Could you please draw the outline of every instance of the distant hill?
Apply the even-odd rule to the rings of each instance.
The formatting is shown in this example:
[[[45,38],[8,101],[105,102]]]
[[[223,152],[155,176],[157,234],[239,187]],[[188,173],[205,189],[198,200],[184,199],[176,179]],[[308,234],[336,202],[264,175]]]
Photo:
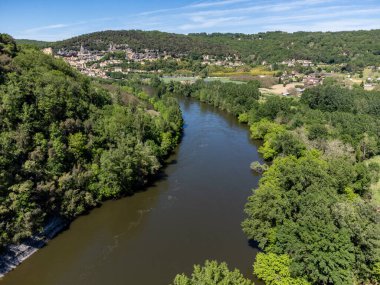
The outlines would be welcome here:
[[[222,55],[235,52],[231,50],[227,46],[221,43],[208,42],[208,41],[201,37],[194,37],[180,34],[168,33],[156,31],[147,31],[131,30],[123,31],[105,31],[88,34],[83,35],[66,40],[57,42],[53,45],[56,49],[63,48],[72,48],[78,50],[82,43],[85,48],[92,50],[105,50],[109,47],[110,43],[119,44],[128,44],[132,49],[137,50],[150,49],[164,51],[171,53],[180,54],[186,53],[187,54],[192,53],[201,54],[205,53],[212,54],[218,54]]]
[[[16,44],[20,45],[25,44],[26,44],[38,47],[39,48],[44,48],[49,46],[53,43],[50,42],[34,40],[24,39],[16,39]]]
[[[340,32],[298,32],[294,33],[278,32],[270,32],[254,34],[215,33],[211,34],[202,33],[185,35],[155,31],[125,30],[118,31],[105,31],[92,33],[53,43],[55,49],[63,48],[79,50],[81,43],[86,48],[92,50],[106,50],[111,42],[115,44],[128,44],[133,50],[150,49],[165,51],[172,54],[187,54],[192,55],[196,58],[203,54],[208,54],[225,56],[235,54],[240,55],[245,61],[257,63],[264,61],[271,63],[279,62],[290,59],[308,59],[317,62],[330,63],[349,63],[360,66],[380,64],[380,30]]]

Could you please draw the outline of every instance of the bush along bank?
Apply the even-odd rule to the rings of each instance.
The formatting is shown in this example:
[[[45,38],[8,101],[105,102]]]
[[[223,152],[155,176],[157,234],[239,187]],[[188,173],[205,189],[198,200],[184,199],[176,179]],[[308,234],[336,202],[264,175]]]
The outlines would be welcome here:
[[[231,83],[207,83],[199,81],[192,85],[183,85],[173,82],[165,86],[172,92],[185,95],[218,107],[236,115],[240,122],[249,124],[252,138],[264,140],[259,151],[270,164],[269,168],[265,170],[257,189],[254,189],[245,207],[246,219],[242,222],[242,227],[248,238],[257,241],[263,252],[258,255],[254,264],[254,273],[267,284],[377,284],[380,280],[380,259],[379,252],[380,242],[378,190],[375,186],[378,180],[380,168],[375,159],[380,153],[379,145],[380,123],[378,109],[380,105],[380,93],[365,91],[361,89],[348,90],[341,87],[333,81],[326,81],[323,85],[306,90],[301,99],[275,97],[262,97],[258,89],[258,83],[252,82],[243,87],[235,86]],[[184,278],[179,275],[176,280],[177,284]],[[197,272],[208,269],[196,267]],[[210,270],[210,274],[218,272]]]

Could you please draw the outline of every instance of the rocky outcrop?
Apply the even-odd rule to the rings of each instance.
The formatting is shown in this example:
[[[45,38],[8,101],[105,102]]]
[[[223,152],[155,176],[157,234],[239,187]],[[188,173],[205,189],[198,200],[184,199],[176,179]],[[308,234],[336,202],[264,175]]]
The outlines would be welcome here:
[[[3,277],[7,273],[12,270],[22,262],[29,257],[39,249],[46,245],[46,243],[64,229],[68,224],[68,222],[61,218],[57,217],[50,220],[44,228],[42,233],[35,235],[25,240],[21,243],[16,245],[9,245],[5,250],[0,256],[0,277]]]

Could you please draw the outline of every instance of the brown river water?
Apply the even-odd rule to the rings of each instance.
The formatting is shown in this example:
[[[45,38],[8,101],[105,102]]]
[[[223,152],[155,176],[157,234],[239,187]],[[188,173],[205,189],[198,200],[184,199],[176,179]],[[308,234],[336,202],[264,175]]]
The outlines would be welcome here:
[[[183,139],[176,151],[169,157],[167,166],[163,169],[159,179],[144,191],[116,201],[108,201],[88,214],[77,219],[63,232],[0,281],[0,285],[98,285],[103,284],[122,285],[169,285],[177,273],[190,273],[194,264],[204,263],[205,259],[214,259],[227,262],[230,268],[238,268],[247,277],[254,279],[252,275],[252,264],[258,250],[250,245],[242,231],[240,224],[244,217],[243,208],[252,188],[256,187],[260,177],[250,171],[249,165],[252,161],[261,160],[257,152],[257,143],[250,140],[248,128],[239,124],[234,117],[208,105],[189,99],[179,98],[185,122]]]

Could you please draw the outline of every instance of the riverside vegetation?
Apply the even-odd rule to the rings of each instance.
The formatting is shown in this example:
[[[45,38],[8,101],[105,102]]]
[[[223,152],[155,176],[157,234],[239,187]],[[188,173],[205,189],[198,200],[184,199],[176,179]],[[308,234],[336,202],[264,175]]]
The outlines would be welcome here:
[[[145,184],[149,178],[158,171],[164,159],[179,141],[182,125],[182,115],[176,100],[165,96],[148,96],[137,86],[110,85],[104,82],[93,82],[70,67],[62,61],[46,55],[34,48],[24,46],[18,47],[10,36],[0,33],[0,244],[1,251],[10,243],[16,243],[41,231],[48,219],[57,216],[71,220],[104,200],[132,194]]]
[[[193,85],[167,84],[166,88],[171,92],[190,96],[235,114],[241,122],[249,124],[252,138],[264,140],[259,150],[265,159],[271,162],[271,166],[265,171],[257,189],[254,190],[245,207],[246,218],[241,225],[248,238],[257,241],[263,252],[258,254],[254,266],[254,273],[268,284],[377,284],[380,280],[380,261],[379,250],[380,242],[378,189],[373,187],[378,180],[380,166],[372,158],[379,154],[380,114],[380,92],[369,92],[359,88],[351,90],[342,88],[332,80],[326,80],[323,85],[306,90],[301,99],[270,97],[261,98],[257,83],[251,82],[246,85],[216,82],[208,83],[200,81]],[[250,284],[237,271],[230,272],[225,264],[207,261],[204,267],[196,266],[191,278],[178,274],[173,284]]]
[[[158,96],[149,97],[130,81],[112,85],[105,82],[93,82],[69,68],[63,62],[44,55],[34,48],[18,48],[10,37],[2,34],[0,47],[1,153],[0,167],[1,223],[1,245],[16,242],[40,230],[47,218],[56,215],[71,219],[103,200],[129,194],[159,168],[162,159],[178,142],[182,121],[177,103],[170,97],[170,93],[193,97],[234,114],[240,122],[249,124],[252,138],[264,140],[260,151],[270,164],[269,168],[263,167],[263,176],[258,187],[249,198],[245,208],[246,218],[241,225],[248,238],[257,241],[263,252],[258,254],[254,266],[254,273],[267,284],[376,284],[380,283],[379,228],[379,190],[376,186],[380,169],[378,164],[380,125],[380,93],[365,91],[358,86],[349,91],[332,80],[326,79],[323,85],[306,90],[301,99],[261,96],[258,83],[254,81],[243,84],[198,81],[191,85],[172,82],[165,84],[156,78],[149,80],[158,91]],[[178,36],[159,32],[145,33],[134,31],[124,39],[136,49],[149,43],[155,48],[179,53],[184,52],[195,58],[215,47],[213,53],[223,55],[239,52],[247,62],[259,63],[264,59],[275,62],[293,57],[293,51],[305,58],[328,63],[344,63],[356,68],[378,61],[379,52],[374,40],[379,31],[338,33],[270,33],[248,36],[237,34],[192,35],[181,37],[181,41],[167,40]],[[173,281],[174,285],[195,284],[252,284],[236,270],[230,271],[225,263],[207,260],[203,266],[196,266],[190,278],[181,273]],[[107,32],[103,34],[93,34],[57,46],[73,45],[84,41],[89,46],[95,42],[92,37],[106,36],[103,41],[96,41],[103,45],[122,36],[117,33]],[[288,45],[295,39],[302,43],[289,50]],[[347,38],[355,40],[348,52]],[[153,46],[178,42],[174,47]],[[248,55],[254,46],[257,51],[253,58]],[[182,47],[193,47],[200,50],[182,50]],[[281,41],[279,53],[277,40]]]

